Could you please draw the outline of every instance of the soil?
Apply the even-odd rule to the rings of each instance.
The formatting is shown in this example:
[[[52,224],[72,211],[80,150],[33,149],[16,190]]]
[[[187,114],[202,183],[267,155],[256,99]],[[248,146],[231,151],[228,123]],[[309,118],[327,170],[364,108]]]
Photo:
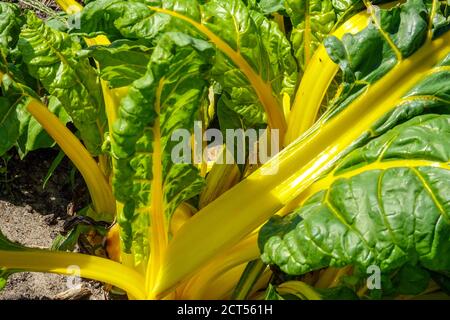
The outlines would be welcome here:
[[[43,182],[53,160],[57,154],[57,150],[47,150],[31,153],[22,162],[15,153],[6,165],[0,157],[0,231],[11,240],[30,247],[41,248],[50,248],[55,237],[63,230],[63,225],[73,212],[86,205],[89,201],[86,188],[80,176],[76,174],[71,178],[72,167],[69,161],[65,159],[57,168],[44,189]],[[17,273],[9,277],[6,287],[0,293],[0,299],[56,299],[57,295],[68,290],[68,277],[54,274],[32,273]],[[108,296],[100,283],[93,281],[82,281],[84,299],[104,299]]]
[[[89,201],[87,190],[80,176],[72,173],[73,167],[66,158],[57,168],[44,189],[43,182],[48,171],[58,151],[48,149],[31,153],[21,160],[17,154],[13,154],[7,165],[0,156],[0,231],[11,240],[30,247],[39,248],[50,248],[54,240],[63,230],[64,222],[68,219],[78,210],[84,207]],[[103,284],[94,281],[82,280],[82,290],[76,294],[67,294],[69,277],[53,274],[23,272],[14,274],[9,277],[6,287],[0,291],[0,300],[11,299],[85,299],[96,300],[110,299],[110,295],[104,290]],[[46,18],[46,12],[40,10],[39,6],[27,4],[28,1],[6,0],[6,2],[18,3],[21,7],[35,11],[39,17]],[[45,6],[55,11],[60,10],[53,0],[37,0]],[[123,296],[112,296],[117,299],[123,299]]]

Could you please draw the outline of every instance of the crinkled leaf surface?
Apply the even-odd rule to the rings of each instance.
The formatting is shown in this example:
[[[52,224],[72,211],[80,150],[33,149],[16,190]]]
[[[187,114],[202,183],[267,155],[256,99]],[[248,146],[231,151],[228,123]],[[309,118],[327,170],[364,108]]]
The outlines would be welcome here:
[[[371,265],[381,266],[382,271],[393,271],[407,264],[416,265],[432,270],[449,270],[449,260],[444,258],[449,255],[449,173],[450,147],[448,143],[450,95],[450,54],[431,69],[398,99],[390,112],[384,115],[357,141],[347,149],[349,154],[338,162],[330,172],[319,179],[306,194],[307,200],[292,214],[284,218],[274,218],[262,230],[260,237],[260,246],[265,261],[279,266],[285,273],[297,275],[329,266],[339,267],[353,265],[363,269]],[[338,115],[375,83],[379,85],[388,73],[395,72],[394,68],[427,44],[429,35],[436,32],[436,26],[433,22],[430,3],[426,1],[411,0],[406,3],[388,10],[377,11],[368,27],[359,33],[345,35],[341,41],[333,36],[324,41],[330,56],[342,68],[344,80],[340,94],[332,103],[330,108],[319,121],[319,125]],[[436,113],[442,115],[421,115],[425,113]]]
[[[76,127],[80,130],[81,136],[88,149],[94,154],[100,154],[102,139],[102,132],[104,128],[103,101],[98,76],[87,58],[81,59],[77,56],[81,48],[81,44],[77,40],[65,33],[50,28],[30,12],[27,16],[27,23],[21,33],[19,41],[19,48],[31,74],[40,81],[49,93],[57,98],[71,117]]]
[[[23,18],[20,13],[20,10],[18,6],[12,3],[0,2],[0,51],[4,56],[10,47],[14,47],[18,39],[18,36],[20,32],[20,28],[23,23]]]
[[[109,83],[110,87],[114,88],[127,86],[132,84],[132,82],[142,77],[146,72],[151,54],[151,48],[146,41],[132,41],[124,39],[125,40],[118,40],[107,46],[97,46],[89,48],[88,55],[94,58],[99,64],[100,76]]]
[[[210,67],[209,60],[213,50],[207,42],[195,39],[179,33],[168,33],[160,41],[153,53],[145,76],[134,82],[130,88],[128,96],[123,99],[119,111],[119,118],[114,125],[112,149],[114,160],[114,191],[118,201],[124,204],[123,212],[118,216],[122,231],[123,250],[134,254],[136,263],[144,262],[148,255],[149,242],[148,238],[150,222],[149,218],[152,204],[159,200],[151,198],[158,192],[162,197],[163,209],[161,214],[167,228],[172,214],[181,202],[200,193],[204,182],[196,167],[188,163],[173,163],[171,159],[172,150],[180,142],[171,140],[172,133],[176,130],[184,130],[189,138],[195,121],[200,119],[199,109],[202,100],[206,98],[208,85],[206,81],[206,73]],[[155,181],[154,176],[163,177],[160,185]]]
[[[264,124],[267,120],[264,111],[273,110],[280,113],[282,93],[292,94],[297,80],[297,69],[295,61],[291,54],[291,46],[276,24],[257,11],[250,10],[242,0],[223,1],[215,0],[207,2],[203,5],[196,1],[178,0],[144,2],[106,1],[100,0],[86,6],[80,14],[82,33],[91,34],[95,31],[105,32],[109,37],[125,37],[131,39],[153,39],[168,31],[179,31],[210,40],[217,48],[213,76],[222,86],[224,93],[224,99],[221,106],[231,109],[243,126],[252,126]],[[151,9],[145,4],[151,4]]]
[[[408,262],[433,270],[450,270],[450,245],[448,240],[450,236],[450,173],[449,169],[450,153],[450,115],[423,115],[415,118],[397,127],[363,147],[355,150],[342,160],[330,175],[317,182],[319,190],[306,200],[302,206],[286,218],[274,218],[262,230],[260,236],[260,247],[263,252],[262,258],[266,263],[275,264],[288,274],[301,274],[329,266],[339,267],[350,265],[366,268],[371,265],[376,265],[386,272],[392,271]]]

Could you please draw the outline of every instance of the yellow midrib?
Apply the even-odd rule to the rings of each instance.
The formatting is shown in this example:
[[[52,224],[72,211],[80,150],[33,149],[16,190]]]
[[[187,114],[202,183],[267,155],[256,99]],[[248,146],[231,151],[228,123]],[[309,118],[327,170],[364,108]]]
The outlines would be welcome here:
[[[432,3],[431,13],[429,19],[428,23],[429,27],[427,38],[430,39],[432,39],[433,35],[433,27],[432,29],[434,19],[437,13],[437,9],[439,0],[433,0]]]
[[[135,299],[145,299],[145,294],[142,284],[144,281],[143,277],[136,271],[111,260],[77,253],[40,250],[32,250],[22,251],[8,251],[0,250],[0,266],[9,269],[36,272],[49,272],[67,275],[74,275],[73,270],[68,267],[73,266],[79,267],[81,277],[109,283],[129,292]]]
[[[292,142],[311,127],[315,121],[324,97],[333,79],[339,70],[339,66],[333,63],[329,57],[323,44],[321,44],[312,57],[310,62],[306,68],[304,76],[297,91],[288,121],[288,128],[285,138],[284,145],[286,146]],[[359,32],[367,26],[369,19],[369,14],[366,12],[359,12],[340,26],[332,35],[341,38],[346,32],[354,33]],[[397,4],[397,2],[392,2],[379,6],[384,9],[388,9]],[[395,45],[393,49],[395,52]],[[398,49],[396,53],[398,55]]]
[[[397,106],[397,102],[439,62],[449,53],[450,31],[437,39],[426,43],[413,55],[400,63],[340,113],[308,134],[288,146],[277,156],[199,212],[183,226],[170,242],[155,294],[161,295],[211,259],[218,251],[226,249],[235,244],[247,234],[256,228],[279,209],[290,202],[309,187],[331,165],[337,160],[339,155],[359,137],[372,127],[381,116],[389,112]],[[267,169],[274,165],[275,160],[279,162],[277,175],[264,175]],[[209,232],[208,241],[204,241],[203,232]],[[191,248],[196,248],[196,255],[192,254]],[[242,199],[238,203],[235,199]]]
[[[421,167],[435,167],[450,170],[450,167],[448,163],[425,160],[413,159],[404,159],[400,160],[382,161],[377,161],[367,165],[338,174],[331,173],[319,180],[299,196],[296,202],[295,206],[300,206],[311,196],[323,190],[328,190],[338,179],[349,179],[358,175],[366,172],[379,170],[382,171],[397,168],[409,168],[411,169]]]
[[[321,44],[306,67],[304,75],[296,94],[288,120],[288,127],[284,144],[286,146],[296,139],[312,125],[316,119],[319,108],[328,88],[339,69],[338,65],[331,61],[323,44]],[[359,31],[367,26],[368,18],[367,13],[363,12],[357,14],[337,29],[332,35],[341,38],[347,31]]]
[[[150,232],[149,236],[150,242],[150,256],[148,261],[146,277],[146,291],[150,293],[153,286],[157,279],[159,271],[166,249],[168,242],[168,230],[166,224],[163,202],[162,154],[160,121],[161,103],[161,96],[165,79],[161,78],[156,92],[155,111],[157,115],[153,128],[153,133],[154,137],[153,142],[152,167],[151,199],[150,214]]]
[[[247,78],[254,89],[267,115],[269,127],[273,129],[280,129],[280,137],[283,137],[286,130],[286,123],[282,109],[277,100],[272,93],[273,91],[270,83],[266,82],[258,75],[244,58],[219,37],[206,27],[190,18],[171,10],[149,6],[150,9],[156,12],[164,13],[187,22],[192,25],[212,41],[222,52],[226,54]]]
[[[442,217],[448,221],[450,220],[447,214],[445,209],[442,204],[436,196],[436,195],[433,191],[429,183],[417,169],[418,168],[412,168],[413,171],[417,177],[421,182],[425,189],[435,205],[438,209]],[[448,171],[450,168],[450,166],[447,165],[446,168]]]
[[[394,53],[398,62],[402,61],[403,60],[403,56],[399,49],[395,44],[389,35],[385,32],[381,26],[377,16],[376,15],[376,9],[369,0],[364,0],[364,3],[366,7],[370,12],[371,17],[373,22],[377,27],[378,30],[386,42],[387,42]]]

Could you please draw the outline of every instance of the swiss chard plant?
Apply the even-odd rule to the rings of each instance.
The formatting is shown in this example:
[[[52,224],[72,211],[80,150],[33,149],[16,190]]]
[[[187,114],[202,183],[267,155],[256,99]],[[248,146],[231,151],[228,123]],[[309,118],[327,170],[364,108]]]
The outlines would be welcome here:
[[[450,280],[450,2],[437,0],[377,1],[151,0],[92,0],[84,7],[71,0],[57,0],[65,14],[45,21],[13,4],[0,2],[0,156],[15,147],[22,155],[57,144],[84,177],[93,205],[79,213],[88,219],[110,225],[106,240],[109,258],[62,251],[70,247],[59,245],[60,252],[22,247],[0,234],[0,283],[14,272],[35,271],[71,274],[70,266],[79,265],[80,275],[122,288],[130,299],[345,299],[412,298],[430,294],[447,297]],[[172,156],[179,144],[172,138],[181,131],[193,138],[199,129],[202,136],[206,129],[227,130],[266,129],[281,149],[266,163],[223,163],[202,158],[198,161],[174,162]],[[190,143],[188,159],[210,147],[205,144]],[[377,269],[380,283],[373,285],[367,278]]]

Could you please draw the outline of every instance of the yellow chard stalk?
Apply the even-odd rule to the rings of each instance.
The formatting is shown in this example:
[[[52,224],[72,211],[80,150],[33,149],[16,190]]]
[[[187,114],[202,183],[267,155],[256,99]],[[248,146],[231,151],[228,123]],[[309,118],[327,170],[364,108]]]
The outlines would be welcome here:
[[[48,133],[52,137],[81,173],[88,187],[93,203],[95,211],[102,217],[107,220],[112,220],[114,216],[115,210],[113,203],[114,199],[112,192],[105,177],[99,168],[97,164],[90,154],[73,133],[63,125],[57,117],[47,109],[48,108],[39,101],[23,92],[23,99],[27,99],[27,109],[43,127]],[[0,83],[4,76],[9,76],[4,74],[0,70]]]
[[[361,172],[355,171],[337,175],[331,168],[358,139],[367,134],[378,120],[400,105],[405,94],[424,77],[436,71],[433,67],[449,54],[450,31],[433,40],[430,33],[424,45],[408,58],[403,58],[391,39],[382,33],[397,58],[397,64],[379,80],[367,86],[365,91],[333,117],[317,119],[320,105],[339,68],[328,56],[323,44],[310,60],[291,109],[289,95],[282,94],[284,109],[274,95],[270,84],[257,74],[239,51],[231,46],[200,22],[169,9],[150,7],[154,12],[187,22],[204,36],[239,68],[255,91],[266,113],[269,127],[280,129],[285,148],[268,162],[240,182],[240,172],[236,166],[214,166],[207,178],[207,186],[203,191],[182,199],[173,206],[165,188],[170,170],[164,160],[167,155],[165,136],[169,130],[167,123],[184,128],[182,121],[171,117],[175,113],[197,103],[202,97],[202,88],[203,53],[197,46],[188,57],[196,62],[192,70],[177,56],[161,55],[161,61],[165,59],[182,74],[181,79],[175,73],[157,74],[166,66],[163,62],[153,60],[144,80],[127,88],[110,90],[106,81],[101,81],[111,140],[116,136],[116,152],[112,160],[116,182],[117,202],[112,194],[108,179],[82,144],[40,101],[28,96],[27,109],[42,125],[79,169],[87,183],[96,211],[113,216],[117,210],[123,244],[130,246],[122,249],[121,263],[105,259],[78,254],[16,248],[0,250],[0,266],[13,269],[71,274],[67,266],[76,265],[80,267],[81,276],[106,282],[126,290],[131,299],[202,299],[229,298],[248,262],[260,257],[257,242],[259,228],[274,214],[285,215],[302,203],[311,195],[330,186],[337,179],[351,177]],[[332,287],[352,268],[348,267],[340,270],[329,269],[324,271],[319,281],[290,281],[277,287],[278,292],[316,300],[322,299],[309,285],[315,282],[317,287]],[[262,297],[255,291],[269,282],[270,270],[254,269],[251,280],[244,284],[243,296]],[[333,34],[340,39],[345,33],[360,31],[367,26],[371,14],[363,12],[348,20]],[[142,228],[144,249],[138,266],[136,262],[135,239],[130,235],[138,220]],[[78,13],[83,7],[72,0],[56,0],[67,13]],[[369,169],[380,170],[405,165],[405,161],[388,163],[374,162]],[[133,132],[128,124],[145,118],[150,111],[155,113],[142,122],[145,134]],[[408,160],[409,167],[430,166],[448,168],[448,164],[443,165],[421,160]],[[198,85],[194,94],[178,91],[178,83],[184,81]],[[111,44],[105,36],[85,40],[89,46]],[[127,196],[127,185],[140,190],[139,199]],[[132,107],[122,100],[129,90],[136,98]],[[185,202],[199,194],[199,211]],[[148,171],[130,174],[127,166],[133,161],[134,166]],[[169,109],[172,94],[182,102],[175,104],[178,109]],[[151,101],[149,109],[144,110],[139,103]],[[129,140],[139,141],[139,151],[135,143],[130,149]],[[127,172],[121,176],[124,166]]]
[[[366,92],[336,116],[325,123],[319,122],[302,136],[287,147],[268,163],[203,209],[184,225],[169,244],[165,260],[161,272],[161,277],[154,292],[158,296],[168,291],[220,252],[238,242],[247,234],[261,224],[277,211],[307,189],[335,160],[346,149],[381,117],[393,109],[409,89],[427,74],[432,67],[447,56],[450,37],[448,33],[432,41],[428,39],[426,44],[410,57],[399,61],[395,67],[381,80],[369,87]],[[276,175],[263,175],[264,169],[273,165],[273,161],[278,161],[279,169]],[[196,248],[194,256],[189,248]],[[208,235],[208,242],[204,241],[204,235]],[[364,107],[371,104],[370,110]]]

